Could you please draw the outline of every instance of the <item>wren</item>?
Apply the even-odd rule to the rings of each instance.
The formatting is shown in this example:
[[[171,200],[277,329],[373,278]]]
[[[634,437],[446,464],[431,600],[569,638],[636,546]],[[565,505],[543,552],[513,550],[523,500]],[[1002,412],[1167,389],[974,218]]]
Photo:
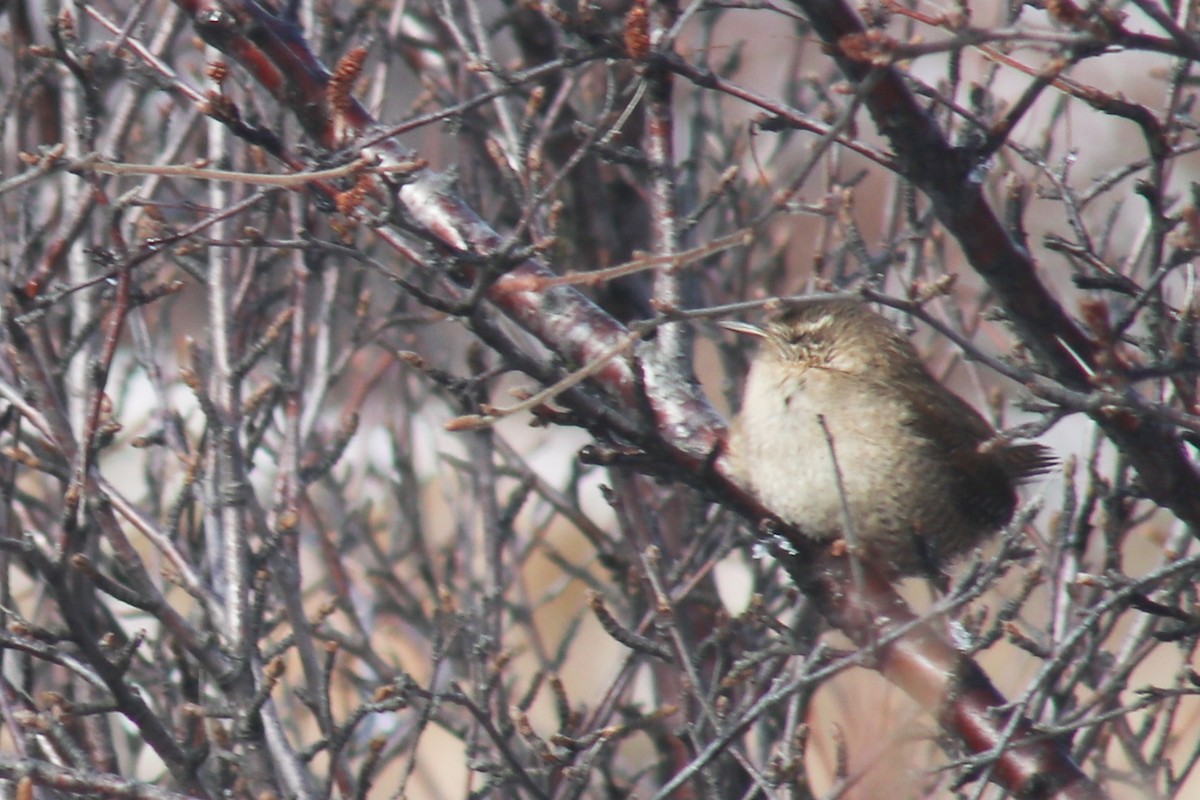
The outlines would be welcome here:
[[[857,545],[856,554],[890,576],[932,575],[1009,522],[1017,506],[1017,485],[1050,470],[1057,462],[1048,449],[1036,443],[1015,444],[1002,439],[976,410],[933,378],[910,342],[890,322],[858,300],[830,299],[801,303],[761,328],[741,323],[721,323],[728,329],[763,339],[746,380],[742,404],[728,438],[728,457],[734,478],[755,493],[764,506],[806,535],[823,541],[840,538]]]

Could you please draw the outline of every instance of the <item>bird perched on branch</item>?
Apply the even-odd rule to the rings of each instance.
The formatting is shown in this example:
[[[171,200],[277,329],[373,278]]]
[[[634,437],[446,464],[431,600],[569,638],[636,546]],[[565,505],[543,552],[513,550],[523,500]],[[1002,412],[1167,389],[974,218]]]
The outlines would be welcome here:
[[[729,436],[728,453],[734,475],[781,519],[820,541],[842,537],[859,556],[891,575],[932,574],[1010,521],[1017,504],[1016,485],[1049,471],[1057,462],[1048,449],[1036,443],[1015,444],[1000,438],[979,412],[931,377],[910,341],[883,317],[858,300],[824,299],[801,303],[761,328],[741,323],[722,323],[727,329],[762,339],[746,380],[742,404]]]

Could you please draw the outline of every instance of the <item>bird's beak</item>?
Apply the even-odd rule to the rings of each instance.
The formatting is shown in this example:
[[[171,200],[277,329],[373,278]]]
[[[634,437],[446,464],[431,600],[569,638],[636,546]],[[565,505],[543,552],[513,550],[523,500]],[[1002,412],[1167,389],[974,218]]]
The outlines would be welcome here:
[[[748,323],[736,321],[720,321],[716,323],[720,327],[735,333],[751,335],[761,338],[765,338],[766,332],[761,328]]]

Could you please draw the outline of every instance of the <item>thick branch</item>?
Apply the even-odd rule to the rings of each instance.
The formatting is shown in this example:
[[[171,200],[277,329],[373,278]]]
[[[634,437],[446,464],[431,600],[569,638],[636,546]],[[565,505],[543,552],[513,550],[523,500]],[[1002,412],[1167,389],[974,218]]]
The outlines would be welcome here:
[[[800,533],[779,527],[790,543],[781,556],[801,585],[817,597],[832,621],[860,643],[887,642],[876,647],[880,670],[938,715],[944,727],[972,753],[995,753],[994,780],[1031,797],[1097,797],[1101,795],[1058,748],[1040,740],[1011,742],[1004,714],[992,713],[1005,704],[976,665],[958,653],[929,623],[917,625],[900,637],[888,640],[889,632],[914,620],[912,614],[884,580],[873,580],[867,598],[856,597],[842,559],[814,571],[814,545]],[[650,405],[660,437],[653,455],[662,460],[662,472],[689,476],[694,483],[754,521],[770,519],[769,514],[728,478],[722,458],[710,459],[725,435],[719,417],[689,382],[654,366],[654,359],[642,364],[640,374],[624,359],[611,359],[591,380],[633,416]],[[356,102],[334,110],[324,101],[329,72],[317,68],[290,24],[256,12],[249,15],[270,33],[261,50],[238,32],[238,26],[198,27],[210,42],[234,56],[298,116],[313,137],[330,147],[330,131],[365,132],[375,124]],[[566,360],[583,364],[613,350],[627,330],[572,288],[545,284],[551,272],[537,260],[527,259],[504,271],[487,286],[486,298]],[[1072,351],[1088,357],[1090,344],[1033,277],[1028,257],[1021,257],[997,223],[971,242],[974,256],[993,246],[997,255],[983,264],[1006,290],[1002,293],[1026,336],[1037,342],[1048,342],[1044,356],[1065,373],[1074,368]],[[505,242],[433,172],[424,169],[398,190],[399,200],[414,220],[450,253],[459,254],[457,278],[467,284],[481,277],[479,266],[504,255]],[[938,132],[911,101],[898,77],[880,84],[873,105],[890,135],[900,138],[898,128],[912,124],[910,145],[902,154],[906,164],[926,164],[925,147],[933,159],[950,154]],[[373,143],[370,152],[385,161],[409,156],[397,142],[387,140]],[[964,176],[952,170],[932,185],[959,186]],[[315,108],[341,117],[329,123],[312,114]],[[987,211],[980,197],[966,207],[972,214]],[[1014,721],[1018,739],[1031,731],[1027,722]],[[866,72],[843,57],[846,67],[861,79]],[[292,82],[281,86],[274,80],[282,73]],[[967,216],[957,218],[956,231],[966,225]],[[249,12],[235,11],[240,20]]]

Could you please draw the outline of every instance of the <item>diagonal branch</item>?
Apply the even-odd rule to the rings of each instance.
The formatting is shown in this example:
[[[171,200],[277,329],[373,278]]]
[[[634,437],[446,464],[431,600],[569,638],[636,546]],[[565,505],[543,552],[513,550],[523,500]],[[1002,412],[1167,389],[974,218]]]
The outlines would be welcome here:
[[[1001,710],[1006,704],[975,663],[958,652],[930,622],[919,622],[886,581],[867,575],[868,593],[855,594],[845,559],[816,552],[812,542],[796,531],[777,524],[779,556],[800,586],[817,598],[827,616],[857,642],[874,646],[878,669],[934,712],[947,732],[971,753],[995,754],[992,779],[1027,797],[1100,797],[1099,792],[1057,745],[1034,737],[1028,721]],[[897,148],[902,171],[913,176],[929,175],[923,184],[982,272],[993,280],[1024,335],[1056,371],[1075,383],[1083,379],[1075,359],[1090,357],[1091,345],[1035,278],[1028,256],[1020,253],[968,179],[968,158],[948,147],[937,128],[916,105],[898,75],[889,71],[868,96],[872,111]],[[411,220],[456,261],[454,278],[467,286],[484,281],[486,299],[564,359],[575,365],[589,363],[612,351],[629,332],[572,287],[551,284],[552,271],[533,257],[508,265],[509,244],[454,193],[441,175],[424,168],[394,191]],[[176,0],[196,18],[198,31],[208,42],[232,56],[298,118],[312,137],[328,149],[343,146],[335,132],[363,136],[376,125],[358,101],[328,103],[329,72],[313,57],[293,23],[271,15],[251,0],[229,0],[218,8],[192,0]],[[683,477],[755,522],[771,521],[770,514],[730,479],[719,450],[724,434],[722,421],[690,381],[651,360],[636,367],[628,360],[610,359],[591,376],[591,383],[634,418],[648,409],[658,435],[648,445],[661,473]],[[805,3],[827,42],[861,29],[856,17],[835,2]],[[392,138],[372,141],[364,153],[384,164],[411,160],[411,154]],[[859,81],[870,69],[841,55],[842,68]],[[981,218],[992,223],[967,230]]]

